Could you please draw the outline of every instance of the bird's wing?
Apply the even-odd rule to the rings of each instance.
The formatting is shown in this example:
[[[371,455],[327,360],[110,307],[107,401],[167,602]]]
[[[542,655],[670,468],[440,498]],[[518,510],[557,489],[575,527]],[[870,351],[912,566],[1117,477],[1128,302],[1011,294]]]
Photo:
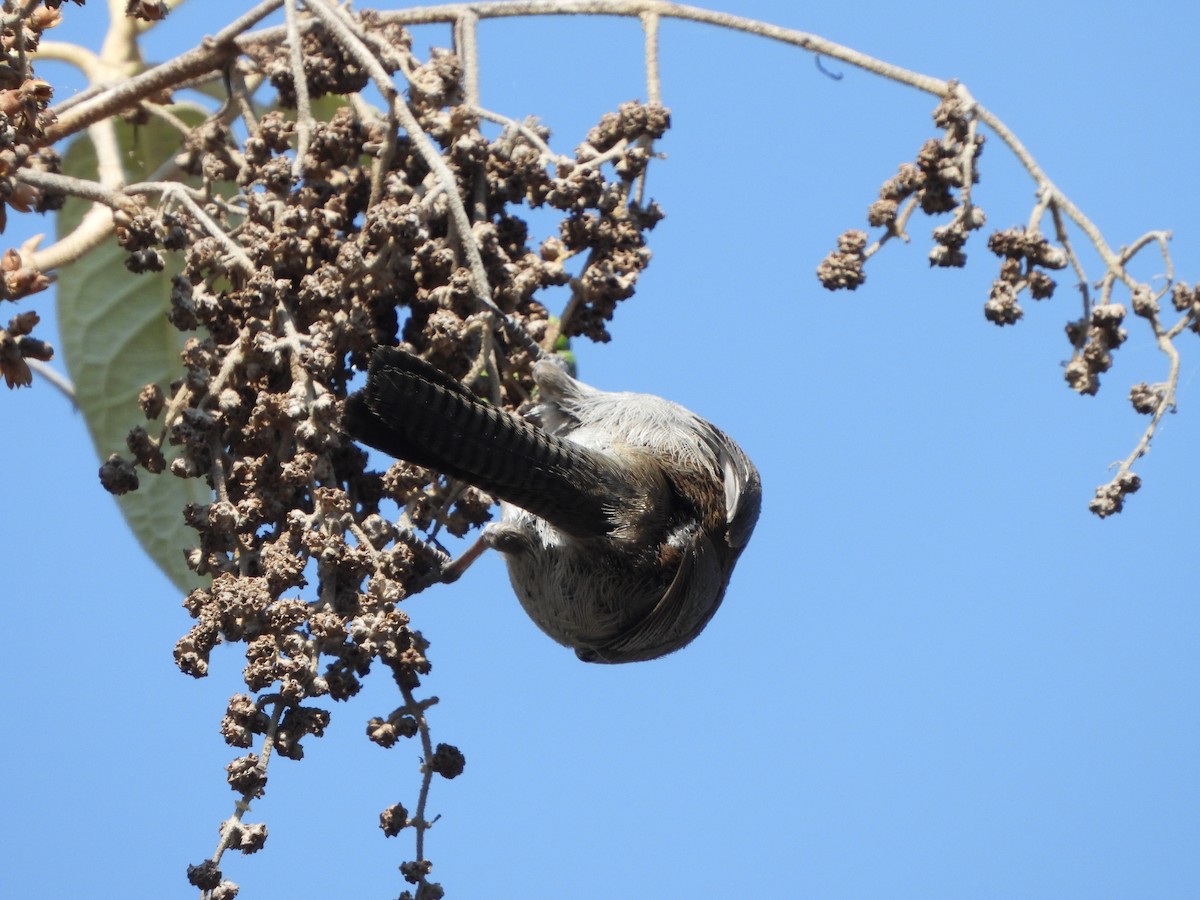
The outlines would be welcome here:
[[[579,654],[586,662],[621,663],[654,659],[679,649],[689,643],[704,629],[722,601],[727,573],[722,570],[721,553],[702,529],[697,527],[688,531],[681,561],[673,579],[656,605],[643,619],[592,653]]]

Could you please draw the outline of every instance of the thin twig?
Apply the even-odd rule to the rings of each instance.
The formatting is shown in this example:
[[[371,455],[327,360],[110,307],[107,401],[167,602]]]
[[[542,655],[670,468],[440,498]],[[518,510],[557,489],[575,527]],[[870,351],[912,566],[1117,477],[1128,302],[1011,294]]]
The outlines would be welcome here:
[[[1076,275],[1083,303],[1083,317],[1087,317],[1090,310],[1090,281],[1087,277],[1082,263],[1071,242],[1069,233],[1057,204],[1047,201],[1055,224],[1056,239],[1063,248]],[[1049,198],[1048,194],[1044,195]]]
[[[162,104],[146,103],[142,107],[148,114],[157,118],[168,124],[182,135],[188,135],[193,131],[192,127],[181,118],[170,108]],[[196,104],[172,104],[176,108],[185,107],[190,111],[205,115],[209,112]]]
[[[876,253],[891,239],[897,238],[906,243],[910,240],[905,230],[908,222],[917,209],[918,201],[916,196],[909,196],[893,221],[889,223],[885,232],[864,251],[863,255],[864,259],[868,259]]]
[[[274,703],[268,726],[263,738],[258,765],[259,771],[265,776],[278,729],[280,719],[287,705],[279,695],[266,695],[258,699],[259,706],[266,702]],[[228,847],[245,813],[249,811],[251,802],[255,798],[251,792],[246,792],[236,801],[234,814],[221,825],[219,842],[211,858],[214,863],[219,863],[224,852]]]
[[[818,36],[743,17],[687,5],[649,0],[519,0],[515,2],[480,3],[453,3],[440,6],[415,7],[380,13],[381,18],[403,24],[452,23],[469,10],[482,19],[549,15],[605,15],[638,18],[647,12],[664,18],[680,19],[747,33],[801,47],[812,52],[833,58],[937,96],[944,96],[949,83],[883,61]]]
[[[454,29],[455,39],[455,48],[463,67],[463,87],[466,103],[473,107],[480,107],[479,66],[477,30],[478,16],[474,9],[470,9],[456,20]]]
[[[200,206],[190,195],[188,191],[180,189],[164,192],[164,198],[177,199],[206,230],[221,243],[226,250],[229,259],[235,262],[240,270],[247,275],[254,275],[255,265],[244,249],[225,232]]]
[[[647,87],[647,103],[652,106],[662,106],[662,101],[659,62],[659,49],[658,44],[660,16],[653,12],[643,12],[640,17],[644,33],[644,59]],[[640,208],[644,205],[649,168],[649,159],[642,169],[637,179],[635,202]],[[638,145],[649,154],[652,146],[652,140],[646,136],[638,140]]]
[[[477,33],[478,16],[472,11],[457,20],[454,27],[454,47],[463,68],[462,80],[465,103],[472,108],[479,108],[480,102],[478,44]],[[472,166],[473,174],[472,206],[471,215],[472,221],[481,221],[486,218],[487,208],[487,186],[485,166],[480,160]]]
[[[962,169],[962,186],[960,190],[961,201],[960,210],[957,215],[960,221],[966,221],[972,207],[972,194],[975,177],[975,160],[978,120],[973,113],[974,109],[973,102],[960,85],[955,84],[955,94],[964,100],[967,118],[967,133],[962,142],[960,157]]]
[[[46,130],[46,142],[51,144],[79,131],[91,124],[116,114],[165,89],[172,88],[185,80],[216,71],[243,52],[236,39],[282,5],[283,0],[264,0],[260,4],[193,49],[166,63],[148,70],[64,111],[53,109],[59,120]]]
[[[44,379],[66,397],[74,407],[78,408],[75,389],[73,384],[69,378],[47,363],[37,359],[26,358],[25,362],[31,370]]]
[[[569,157],[556,152],[528,125],[501,114],[479,107],[474,107],[471,111],[481,119],[501,125],[517,132],[539,151],[543,163],[550,162],[557,163],[569,161]]]
[[[311,139],[313,117],[303,56],[303,47],[295,0],[285,0],[284,6],[287,25],[287,42],[289,54],[289,61],[297,103],[296,122],[297,149],[292,164],[292,177],[297,180],[301,177],[303,164]]]
[[[424,761],[421,767],[422,781],[418,797],[418,802],[412,818],[412,824],[416,831],[415,848],[417,861],[424,860],[424,838],[430,824],[426,817],[428,796],[434,772],[432,766],[433,748],[425,710],[438,702],[436,696],[417,702],[411,690],[402,680],[396,679],[406,703],[403,711],[416,721],[424,755]]]
[[[1166,355],[1169,361],[1168,374],[1151,419],[1131,454],[1118,464],[1116,473],[1112,480],[1116,481],[1131,472],[1135,462],[1149,451],[1152,440],[1164,415],[1176,406],[1176,393],[1180,371],[1180,359],[1179,354],[1168,333],[1163,330],[1157,319],[1153,318],[1151,322],[1160,351]]]
[[[644,49],[647,89],[647,101],[649,105],[662,106],[662,101],[658,49],[658,39],[660,18],[658,13],[647,11],[642,13],[640,17],[645,36]]]
[[[128,202],[128,196],[124,190],[109,188],[92,180],[32,169],[23,168],[17,171],[16,176],[20,182],[45,190],[61,193],[102,204],[113,209],[123,208]]]

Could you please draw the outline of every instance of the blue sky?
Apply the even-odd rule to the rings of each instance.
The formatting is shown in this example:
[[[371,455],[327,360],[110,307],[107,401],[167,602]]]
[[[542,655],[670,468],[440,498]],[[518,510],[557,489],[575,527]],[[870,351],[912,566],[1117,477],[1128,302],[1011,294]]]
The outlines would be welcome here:
[[[410,600],[409,614],[431,642],[432,733],[466,753],[466,774],[434,785],[428,853],[450,897],[1182,898],[1200,896],[1200,612],[1187,535],[1200,495],[1192,463],[1200,438],[1199,346],[1185,339],[1179,408],[1138,470],[1145,484],[1121,516],[1101,523],[1085,507],[1110,464],[1130,452],[1144,424],[1124,399],[1131,383],[1161,380],[1165,367],[1136,321],[1098,397],[1078,398],[1063,383],[1064,323],[1079,312],[1069,281],[1014,328],[996,329],[981,313],[997,264],[976,236],[966,271],[929,271],[929,219],[912,221],[913,244],[887,246],[856,294],[827,294],[812,273],[843,229],[860,226],[879,185],[930,136],[933,99],[830,61],[834,81],[795,48],[673,21],[662,26],[663,92],[674,118],[648,186],[669,216],[651,236],[655,256],[635,298],[618,311],[611,345],[576,347],[583,377],[600,387],[661,393],[712,419],[740,442],[762,470],[765,511],[720,612],[692,647],[656,663],[590,667],[542,636],[520,611],[498,558],[485,558],[458,584]],[[216,731],[228,696],[241,687],[239,650],[214,653],[212,675],[199,683],[176,672],[170,650],[189,623],[175,590],[143,557],[99,483],[86,428],[56,392],[43,384],[4,396],[3,597],[12,627],[0,668],[9,696],[0,852],[9,896],[189,896],[183,868],[209,854],[233,802],[222,768],[233,754]],[[821,35],[929,75],[958,78],[1014,129],[1052,177],[1119,246],[1154,228],[1171,228],[1178,276],[1200,282],[1194,11],[1182,3],[1144,4],[1113,16],[1084,3],[980,5],[804,4],[760,0],[730,10]],[[249,817],[271,829],[265,850],[225,860],[244,897],[395,896],[403,887],[394,867],[412,852],[406,836],[385,841],[375,822],[384,805],[415,802],[417,745],[382,751],[364,739],[364,723],[397,703],[386,678],[374,677],[356,700],[334,707],[329,737],[308,741],[305,761],[273,763],[268,792]],[[483,23],[483,102],[514,117],[537,113],[569,151],[601,113],[643,93],[636,23],[581,18]],[[984,151],[976,197],[993,228],[1025,222],[1034,190],[994,139]],[[249,4],[193,2],[174,14],[151,45],[160,57],[192,44]],[[55,37],[99,36],[103,7],[64,8],[70,26]],[[50,224],[10,220],[7,244]],[[423,29],[414,47],[448,43],[445,30]]]

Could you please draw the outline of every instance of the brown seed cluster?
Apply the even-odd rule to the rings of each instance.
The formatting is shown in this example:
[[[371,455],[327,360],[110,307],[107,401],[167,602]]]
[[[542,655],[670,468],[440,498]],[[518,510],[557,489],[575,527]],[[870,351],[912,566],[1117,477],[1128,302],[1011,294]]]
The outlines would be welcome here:
[[[865,232],[851,229],[839,237],[837,249],[823,260],[816,273],[826,289],[855,289],[865,281],[864,263],[886,240],[903,235],[908,216],[917,209],[928,215],[951,214],[951,221],[933,228],[934,246],[928,255],[931,267],[963,267],[968,259],[964,249],[971,232],[983,227],[987,216],[971,199],[971,186],[980,180],[976,165],[985,140],[976,130],[971,107],[953,91],[937,105],[932,117],[943,136],[927,140],[913,161],[900,165],[897,174],[883,183],[877,200],[867,210],[868,225],[885,229],[883,236],[871,247]],[[1003,260],[998,278],[994,281],[983,311],[988,320],[999,325],[1015,324],[1024,314],[1017,297],[1026,289],[1035,300],[1051,297],[1056,284],[1044,270],[1065,268],[1067,255],[1039,234],[1019,227],[993,233],[988,242],[989,249]]]
[[[197,539],[187,564],[212,583],[190,593],[183,604],[195,623],[174,649],[177,665],[194,678],[206,675],[219,644],[241,644],[247,692],[232,697],[220,729],[230,745],[249,751],[228,766],[228,784],[247,802],[265,791],[267,753],[300,760],[305,738],[323,734],[331,713],[312,701],[355,696],[370,669],[388,670],[405,702],[367,725],[368,738],[385,748],[422,733],[428,701],[412,697],[430,668],[427,642],[401,603],[444,564],[445,553],[418,532],[462,534],[489,518],[491,497],[400,461],[374,472],[365,453],[339,429],[342,401],[376,345],[401,341],[496,404],[513,410],[529,398],[534,348],[568,334],[608,340],[607,324],[649,260],[644,235],[662,216],[656,205],[637,203],[635,188],[670,117],[664,108],[629,102],[603,118],[570,157],[549,150],[549,131],[535,121],[490,124],[464,100],[461,62],[445,50],[417,60],[407,32],[366,13],[359,17],[385,71],[405,73],[408,109],[422,133],[408,134],[353,103],[322,101],[323,116],[298,120],[283,109],[326,94],[338,99],[364,88],[367,68],[320,27],[309,27],[303,38],[306,92],[297,92],[287,48],[262,44],[249,48],[249,65],[275,85],[280,108],[251,120],[246,138],[217,115],[190,132],[177,162],[209,188],[203,218],[178,205],[126,209],[116,213],[117,236],[133,272],[161,270],[165,252],[182,252],[183,272],[173,280],[168,320],[191,335],[182,350],[182,374],[167,388],[147,384],[138,400],[146,420],[128,433],[128,453],[106,461],[101,480],[113,492],[134,490],[142,473],[204,480],[213,498],[182,510]],[[466,766],[461,750],[439,742],[423,767],[424,777],[456,778]],[[558,233],[537,243],[519,213],[522,205],[559,211]],[[424,896],[434,896],[424,860],[404,864]],[[565,309],[556,321],[547,309],[547,291],[560,286]],[[428,826],[401,809],[384,829]],[[452,197],[460,200],[471,224],[467,234],[457,225]],[[197,867],[197,877],[220,884],[220,873]]]
[[[994,282],[984,308],[986,319],[998,325],[1014,324],[1025,314],[1017,301],[1019,294],[1027,288],[1033,299],[1045,299],[1051,297],[1057,284],[1042,269],[1063,269],[1069,264],[1066,255],[1060,248],[1054,246],[1040,234],[1018,227],[996,231],[988,239],[988,248],[1002,260],[999,276]]]
[[[310,99],[318,99],[327,95],[345,95],[355,93],[366,86],[368,79],[366,71],[352,56],[348,56],[339,44],[322,29],[312,28],[302,36],[302,56],[306,85]],[[268,47],[261,46],[252,51],[252,57],[277,93],[280,107],[295,108],[298,102],[295,81],[287,54],[281,54]],[[397,49],[406,52],[411,49],[411,40],[397,29],[383,37],[385,41],[398,40]],[[392,73],[397,66],[384,64],[387,72]]]
[[[127,0],[125,10],[126,17],[148,21],[157,21],[165,18],[169,10],[166,3],[161,0]]]
[[[1164,386],[1160,384],[1152,386],[1145,382],[1140,382],[1132,387],[1129,394],[1130,401],[1136,412],[1146,415],[1153,414],[1164,400],[1165,396]]]
[[[1127,339],[1127,331],[1122,326],[1127,313],[1126,307],[1119,303],[1105,303],[1093,306],[1089,318],[1068,323],[1066,330],[1068,338],[1076,350],[1072,358],[1067,364],[1064,373],[1069,386],[1080,394],[1093,395],[1099,390],[1099,375],[1111,368],[1113,361],[1112,352]]]
[[[1095,496],[1089,504],[1089,510],[1101,518],[1116,514],[1122,510],[1125,499],[1128,495],[1136,492],[1141,487],[1141,478],[1133,472],[1126,472],[1108,483],[1097,488]]]
[[[402,804],[394,804],[383,811],[380,815],[380,827],[387,837],[394,837],[405,827],[409,825],[408,812]]]
[[[934,227],[930,264],[939,267],[962,267],[967,259],[964,248],[971,232],[984,226],[985,216],[972,200],[972,186],[980,179],[976,167],[984,139],[976,133],[976,115],[967,94],[954,84],[934,112],[934,122],[943,131],[941,138],[927,140],[914,161],[901,165],[896,175],[884,183],[867,213],[868,225],[885,230],[873,244],[865,232],[851,229],[839,236],[837,248],[822,261],[816,273],[826,289],[855,289],[865,281],[864,263],[890,238],[903,237],[909,216],[917,209],[931,215],[951,213],[951,221]],[[1165,289],[1156,293],[1148,284],[1136,283],[1123,268],[1139,247],[1156,243],[1165,250],[1166,232],[1152,232],[1108,264],[1110,270],[1098,285],[1099,301],[1092,300],[1084,283],[1085,316],[1065,326],[1073,354],[1064,366],[1065,381],[1080,395],[1093,395],[1100,389],[1100,375],[1112,368],[1114,351],[1125,342],[1127,307],[1111,299],[1114,286],[1124,281],[1130,289],[1130,305],[1134,314],[1148,320],[1161,345],[1185,327],[1200,334],[1200,289],[1178,281],[1171,286],[1171,305],[1184,316],[1172,330],[1164,327],[1159,320]],[[1032,213],[1029,225],[995,231],[988,239],[988,249],[1002,261],[983,308],[986,319],[999,326],[1012,325],[1023,318],[1022,293],[1036,300],[1051,298],[1057,286],[1050,272],[1073,266],[1082,282],[1086,280],[1063,235],[1059,246],[1044,237],[1037,226],[1049,210],[1061,232],[1064,217],[1058,198],[1046,187]],[[1173,408],[1177,369],[1166,383],[1136,383],[1128,396],[1135,411],[1154,419],[1130,459],[1121,464],[1112,480],[1098,488],[1089,508],[1101,518],[1120,512],[1127,496],[1139,489],[1141,479],[1128,468],[1145,451],[1162,415]]]
[[[30,61],[35,56],[43,33],[62,22],[61,1],[44,0],[43,4],[4,4],[4,15],[13,21],[0,31],[0,44],[5,52],[0,57],[0,232],[6,227],[9,207],[19,212],[42,212],[59,209],[64,196],[45,192],[16,179],[19,169],[58,173],[60,159],[55,151],[40,146],[55,117],[47,110],[53,91],[50,84],[34,75]],[[49,360],[53,355],[53,347],[30,334],[40,318],[34,311],[24,311],[11,319],[6,328],[0,328],[0,373],[9,389],[31,384],[31,373],[26,360]],[[0,259],[0,301],[15,301],[50,287],[50,278],[24,264],[20,253],[9,248]]]
[[[30,385],[32,378],[32,373],[26,360],[31,359],[46,361],[52,358],[53,350],[48,344],[31,336],[32,329],[41,319],[35,311],[25,311],[11,318],[6,328],[0,328],[0,372],[9,388]]]
[[[817,270],[818,278],[828,290],[855,289],[865,281],[864,262],[884,240],[903,235],[908,216],[917,208],[927,215],[953,213],[951,222],[935,227],[932,234],[935,244],[929,255],[930,264],[939,267],[962,267],[966,261],[965,245],[970,233],[985,223],[985,213],[970,200],[970,186],[979,180],[975,163],[983,148],[984,138],[975,131],[974,120],[968,105],[953,91],[936,106],[933,115],[934,123],[942,132],[942,137],[926,140],[913,161],[901,164],[896,175],[884,182],[867,212],[868,225],[885,229],[884,235],[873,248],[867,249],[867,234],[856,229],[839,236],[837,249],[823,260]]]
[[[837,249],[826,257],[818,268],[818,277],[827,289],[855,289],[865,281],[866,277],[864,266],[866,258],[865,253],[869,238],[866,232],[855,229],[842,233],[837,240]]]
[[[1200,286],[1193,287],[1184,282],[1178,282],[1173,286],[1171,298],[1173,307],[1179,312],[1191,315],[1191,322],[1188,327],[1192,332],[1200,334]]]
[[[429,762],[431,769],[435,772],[448,780],[456,777],[464,772],[465,762],[465,757],[456,747],[440,742],[436,747],[433,756]]]

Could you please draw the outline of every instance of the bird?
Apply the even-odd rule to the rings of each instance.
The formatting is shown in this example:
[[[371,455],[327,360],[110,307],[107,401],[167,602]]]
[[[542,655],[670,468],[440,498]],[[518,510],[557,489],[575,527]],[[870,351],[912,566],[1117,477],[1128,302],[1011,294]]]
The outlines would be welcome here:
[[[549,353],[534,363],[535,404],[522,415],[503,410],[478,397],[457,380],[404,348],[380,346],[372,354],[365,386],[346,399],[342,427],[352,438],[387,454],[473,485],[500,500],[501,518],[485,527],[475,546],[447,567],[442,580],[452,581],[481,553],[492,547],[504,556],[513,588],[525,612],[542,631],[586,662],[613,664],[658,659],[687,645],[705,628],[724,598],[734,566],[749,540],[760,513],[762,488],[759,473],[743,450],[720,429],[680,405],[651,394],[603,391],[575,379]]]

